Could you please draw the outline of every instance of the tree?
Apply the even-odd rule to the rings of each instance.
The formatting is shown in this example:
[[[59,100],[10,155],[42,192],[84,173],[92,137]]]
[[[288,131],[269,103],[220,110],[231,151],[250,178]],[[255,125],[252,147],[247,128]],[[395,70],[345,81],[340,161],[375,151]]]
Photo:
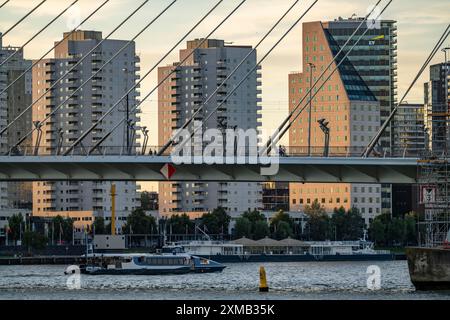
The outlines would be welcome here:
[[[156,222],[154,217],[146,215],[143,209],[136,209],[127,217],[127,221],[123,229],[124,233],[129,234],[148,234],[152,233],[152,231],[156,230]]]
[[[63,240],[62,238],[63,232],[64,234],[62,225],[64,222],[64,218],[59,215],[53,218],[52,219],[52,220],[50,228],[50,233],[52,236],[52,238],[56,243],[59,242],[59,239]]]
[[[271,219],[271,228],[273,236],[278,239],[284,239],[293,234],[293,229],[294,223],[291,217],[286,213],[282,210],[279,210],[277,214]]]
[[[289,237],[292,237],[293,233],[292,226],[287,222],[282,220],[278,222],[278,223],[276,226],[274,235],[277,240],[280,240],[285,239]]]
[[[417,244],[417,221],[418,215],[412,212],[401,218],[396,217],[391,219],[390,215],[386,214],[376,217],[370,226],[369,233],[370,238],[379,246],[397,246]]]
[[[212,234],[218,234],[227,233],[227,232],[231,218],[221,206],[213,210],[213,212],[204,214],[201,219],[203,227],[206,227],[206,232]]]
[[[416,213],[412,212],[404,216],[405,238],[405,240],[407,245],[413,245],[417,244],[417,218]]]
[[[265,220],[261,220],[263,221],[256,221],[253,226],[253,233],[252,238],[255,240],[257,240],[265,238],[265,237],[270,235],[270,230],[269,226]]]
[[[95,234],[102,235],[111,233],[110,230],[112,229],[107,230],[105,224],[105,219],[102,217],[95,217],[95,218],[92,229]]]
[[[57,242],[61,239],[62,242],[72,242],[73,232],[73,220],[69,218],[63,218],[63,217],[59,215],[55,217],[52,220],[50,228],[50,232],[53,236],[53,240]]]
[[[112,223],[110,220],[110,222],[105,224],[105,234],[107,235],[111,235],[112,233]]]
[[[249,220],[249,221],[251,225],[251,230],[248,237],[254,239],[254,240],[258,240],[270,235],[270,229],[265,216],[257,210],[249,211],[251,210],[244,212],[245,213],[241,216],[243,217]]]
[[[346,212],[344,208],[340,207],[339,209],[336,208],[331,218],[331,231],[335,233],[336,240],[342,241],[346,241],[357,240],[361,238],[363,234],[364,227],[364,223],[361,214],[357,208],[353,208]]]
[[[236,221],[234,230],[234,234],[235,238],[239,238],[244,237],[251,238],[252,236],[252,224],[248,218],[244,217],[240,217],[236,219]]]
[[[329,239],[330,229],[330,219],[325,210],[319,203],[316,199],[311,206],[305,206],[305,214],[308,215],[308,221],[306,227],[310,240],[319,241],[323,241]]]
[[[278,225],[281,221],[285,222],[292,228],[294,223],[292,219],[289,215],[289,214],[284,212],[283,210],[279,210],[277,214],[273,217],[271,221],[271,225]]]
[[[304,210],[307,215],[309,216],[314,215],[321,215],[326,214],[326,212],[323,206],[321,206],[317,199],[310,205],[312,206],[306,205]]]
[[[27,247],[29,252],[33,249],[38,250],[44,249],[48,242],[48,238],[44,236],[39,233],[31,231],[25,231],[23,241],[25,246]]]
[[[383,222],[382,219],[379,219],[375,218],[371,224],[369,230],[369,236],[372,241],[378,246],[383,245],[386,243],[386,226]]]
[[[8,220],[9,232],[8,237],[13,240],[15,241],[20,240],[20,235],[22,229],[23,231],[22,224],[24,223],[24,219],[21,213],[11,216]]]
[[[265,221],[266,219],[264,215],[257,210],[252,210],[254,211],[247,211],[243,213],[242,217],[246,218],[253,224],[259,221]]]
[[[190,233],[190,234],[194,233],[194,229],[195,225],[193,221],[191,221],[188,215],[184,213],[185,214],[179,215],[174,215],[170,217],[167,221],[167,225],[169,226],[169,230],[171,230],[172,234],[181,234]]]
[[[157,210],[158,208],[156,200],[152,197],[150,193],[146,191],[145,191],[141,193],[141,208],[146,211],[151,210]]]
[[[398,218],[393,218],[387,227],[387,238],[390,245],[394,245],[395,246],[403,244],[405,239],[404,225],[402,219]]]

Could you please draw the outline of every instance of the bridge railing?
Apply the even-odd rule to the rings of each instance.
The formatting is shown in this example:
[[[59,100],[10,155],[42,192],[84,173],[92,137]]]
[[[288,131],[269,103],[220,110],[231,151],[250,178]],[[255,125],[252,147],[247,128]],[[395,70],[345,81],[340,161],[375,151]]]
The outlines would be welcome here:
[[[329,148],[327,156],[324,152],[324,147],[311,147],[309,150],[307,146],[300,147],[300,146],[289,147],[279,146],[271,150],[270,156],[289,157],[360,157],[364,151],[364,147],[357,147],[335,146]],[[128,149],[124,146],[102,146],[92,150],[91,146],[77,146],[67,156],[156,156],[162,146],[133,147]],[[179,151],[168,149],[162,156],[169,156],[173,155],[182,156],[209,156],[216,157],[225,156],[240,156],[249,157],[266,156],[260,154],[262,148],[253,146],[237,147],[232,150],[222,150],[222,148],[215,149],[203,147],[203,149],[195,146],[189,147],[185,147]],[[50,147],[21,146],[16,148],[11,148],[1,154],[8,156],[23,156],[27,157],[38,156],[62,156],[66,148],[63,146],[62,148]],[[373,152],[372,157],[381,158],[416,158],[421,157],[425,154],[422,150],[404,148],[392,151],[386,150],[378,150]]]

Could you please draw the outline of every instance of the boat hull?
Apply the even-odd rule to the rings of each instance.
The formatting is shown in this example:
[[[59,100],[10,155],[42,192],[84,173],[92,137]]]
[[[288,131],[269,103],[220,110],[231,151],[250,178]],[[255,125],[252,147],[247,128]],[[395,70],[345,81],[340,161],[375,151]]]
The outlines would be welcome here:
[[[80,270],[82,274],[93,275],[175,275],[191,273],[192,271],[190,267],[183,267],[175,269],[144,269],[146,268],[138,269],[101,269],[93,271],[86,270],[86,268],[83,268]]]
[[[221,272],[227,267],[223,266],[216,266],[212,267],[199,267],[201,268],[196,267],[192,272],[197,273],[208,273]]]
[[[319,256],[313,255],[284,255],[280,254],[274,255],[252,254],[250,255],[200,255],[200,257],[213,260],[220,263],[244,263],[242,262],[255,263],[280,262],[328,262],[326,261],[335,262],[358,261],[392,261],[405,259],[403,255],[389,254],[365,254],[343,255],[323,255]]]
[[[411,281],[417,290],[423,291],[430,290],[450,290],[450,250],[442,248],[424,248],[415,247],[411,248],[407,248],[406,251],[408,265]]]

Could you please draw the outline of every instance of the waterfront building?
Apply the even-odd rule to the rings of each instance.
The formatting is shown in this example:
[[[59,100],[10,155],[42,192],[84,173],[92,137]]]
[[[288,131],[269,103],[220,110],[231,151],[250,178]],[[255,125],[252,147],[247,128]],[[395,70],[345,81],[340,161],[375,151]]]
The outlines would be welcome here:
[[[364,37],[357,43],[348,56],[348,59],[380,104],[380,125],[384,123],[397,103],[397,28],[396,21],[390,20],[381,20],[376,22],[376,25],[368,31]],[[360,17],[347,18],[349,19],[340,18],[324,23],[324,28],[334,43],[332,46],[339,46],[340,49],[358,27],[364,18]],[[388,152],[392,149],[395,153],[394,142],[394,127],[392,123],[386,129],[384,134],[380,139],[380,145],[383,150]],[[368,28],[367,23],[363,25],[350,43],[342,49],[344,53],[348,52],[362,33]]]
[[[180,51],[180,61],[184,59],[190,52],[195,51],[191,57],[181,66],[179,62],[158,69],[158,82],[162,81],[173,69],[177,71],[158,88],[158,99],[159,145],[164,145],[171,137],[175,130],[179,129],[227,77],[230,73],[246,56],[252,50],[252,46],[234,45],[228,45],[222,40],[209,39],[200,48],[196,49],[201,39],[197,39],[187,42],[187,48]],[[238,216],[248,210],[259,209],[262,205],[262,189],[260,184],[254,183],[226,182],[210,182],[179,183],[163,182],[159,184],[159,210],[162,215],[166,215],[186,213],[192,217],[198,216],[222,206],[231,216]],[[244,130],[251,129],[257,130],[261,127],[260,84],[260,70],[253,72],[220,109],[207,121],[202,124],[203,132],[209,129],[218,129],[235,128]],[[228,93],[256,64],[256,52],[253,52],[235,73],[202,110],[197,116],[195,120],[201,122],[224,98]],[[204,147],[198,144],[194,147]],[[194,129],[190,126],[190,133]]]
[[[387,119],[397,103],[397,25],[396,21],[390,20],[377,20],[363,38],[357,43],[348,56],[349,60],[355,69],[369,88],[380,104],[380,125],[384,123]],[[342,46],[350,37],[358,27],[364,18],[362,17],[353,17],[347,19],[341,18],[325,23],[324,27],[335,43],[336,46]],[[384,131],[379,141],[378,150],[382,152],[398,154],[401,150],[396,149],[395,140],[395,127],[392,122]],[[382,184],[382,213],[391,213],[392,209],[391,197],[391,185]],[[360,35],[368,29],[368,23],[363,25],[353,39],[359,39]],[[343,52],[347,52],[354,45],[356,41],[352,40],[348,46],[344,47]]]
[[[380,128],[380,103],[362,78],[349,59],[345,59],[338,69],[318,93],[312,101],[311,126],[311,154],[322,155],[325,137],[318,123],[319,119],[325,119],[331,132],[330,139],[330,155],[360,153]],[[310,205],[316,200],[330,213],[336,208],[341,206],[348,210],[354,207],[358,207],[367,225],[376,215],[381,214],[381,185],[355,184],[307,184],[291,183],[290,188],[290,211],[303,211],[306,205]],[[303,72],[289,74],[289,107],[291,112],[308,91],[310,84],[315,82],[317,78],[337,54],[339,46],[334,38],[328,30],[331,23],[313,22],[303,23]],[[308,153],[309,123],[309,107],[300,116],[293,124],[289,132],[289,144],[292,152],[299,153]],[[334,62],[331,70],[338,64]],[[308,97],[303,103],[308,103]]]
[[[10,123],[30,105],[32,99],[31,86],[31,72],[27,72],[24,76],[20,77],[31,65],[31,61],[24,59],[22,50],[17,47],[7,46],[3,46],[0,32],[0,62],[5,62],[0,68],[0,92],[5,91],[0,98],[0,129]],[[31,188],[31,183],[27,182],[2,182],[0,185],[0,209],[31,208],[32,197]],[[32,125],[31,118],[31,110],[23,114],[17,121],[13,123],[0,139],[0,152],[5,153],[27,132],[31,129]],[[29,148],[31,141],[31,137],[22,143],[25,148]]]
[[[37,129],[33,135],[33,145],[39,144],[40,154],[56,154],[72,144],[75,140],[93,124],[131,88],[136,84],[139,68],[139,59],[136,55],[135,43],[128,46],[110,63],[104,66],[98,74],[73,96],[52,116],[44,124],[41,129],[41,135]],[[106,40],[93,52],[72,70],[77,63],[102,40],[102,32],[80,30],[72,34],[55,48],[54,57],[40,61],[33,69],[33,101],[39,97],[64,74],[70,72],[63,81],[57,83],[55,87],[34,105],[32,115],[33,121],[40,121],[45,118],[95,72],[129,42],[124,40]],[[40,216],[55,212],[93,211],[95,216],[101,216],[107,218],[111,216],[111,182],[74,182],[63,181],[59,182],[33,182],[33,215]],[[126,115],[127,105],[131,108],[138,100],[139,93],[134,89],[122,103],[101,122],[83,142],[83,148],[88,149],[101,139]],[[141,205],[137,192],[138,188],[135,182],[116,182],[116,218],[123,219]],[[101,144],[110,152],[123,153],[127,132],[135,130],[140,119],[135,110],[129,113],[129,120],[135,126],[128,131],[126,121]],[[132,149],[136,147],[139,136],[130,134]],[[83,152],[81,147],[74,152]]]
[[[427,132],[430,138],[429,141],[429,149],[436,155],[442,155],[443,151],[448,151],[450,144],[450,132],[449,128],[450,124],[449,118],[450,106],[448,102],[450,98],[450,93],[449,89],[450,85],[450,64],[447,64],[447,71],[446,68],[446,63],[441,63],[430,66],[430,70],[429,81],[424,84],[424,101],[425,109],[424,116]]]
[[[279,211],[277,210],[289,211],[289,183],[266,182],[262,184],[263,194],[262,198],[263,204],[263,210],[266,211]]]
[[[393,121],[395,130],[394,131],[394,144],[396,149],[403,155],[409,155],[414,156],[419,155],[425,151],[428,147],[428,136],[426,132],[424,118],[424,104],[411,104],[405,103],[399,107]]]

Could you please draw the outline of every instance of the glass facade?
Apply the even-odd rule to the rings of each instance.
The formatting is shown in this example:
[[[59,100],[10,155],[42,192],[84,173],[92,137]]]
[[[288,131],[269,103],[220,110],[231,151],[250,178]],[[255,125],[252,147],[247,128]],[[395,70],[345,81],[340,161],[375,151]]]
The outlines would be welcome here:
[[[372,93],[380,103],[380,125],[385,122],[388,117],[397,104],[397,30],[396,21],[390,20],[383,20],[379,22],[379,28],[370,29],[355,46],[348,56],[350,62]],[[361,23],[362,18],[346,19],[341,18],[329,22],[324,26],[336,46],[342,47],[351,36]],[[395,152],[396,145],[393,132],[393,124],[392,123],[386,129],[379,142],[379,148],[388,153]],[[383,213],[391,213],[391,186],[387,185],[382,185],[382,205]],[[349,43],[342,51],[346,52],[351,48],[366,30],[368,25],[364,24]]]

